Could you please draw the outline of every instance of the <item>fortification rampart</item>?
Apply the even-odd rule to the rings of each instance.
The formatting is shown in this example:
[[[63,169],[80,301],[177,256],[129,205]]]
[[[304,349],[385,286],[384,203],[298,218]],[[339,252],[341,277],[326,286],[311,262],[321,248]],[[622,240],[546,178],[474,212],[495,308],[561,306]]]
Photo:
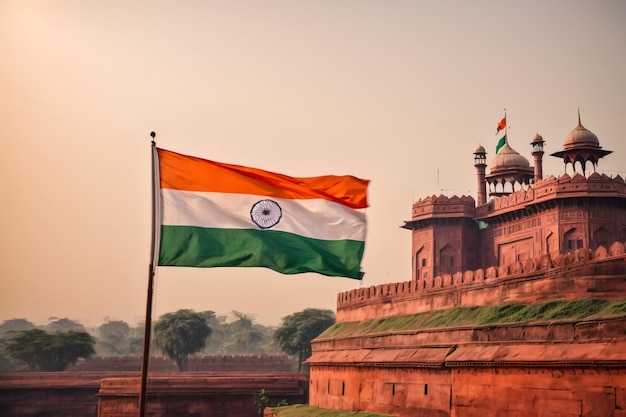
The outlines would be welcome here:
[[[581,196],[586,198],[601,197],[611,197],[626,198],[626,183],[619,175],[613,178],[595,172],[586,178],[577,172],[573,177],[565,173],[559,177],[550,176],[543,180],[539,180],[534,186],[514,192],[509,195],[495,198],[489,203],[476,208],[476,218],[483,218],[521,209],[529,205],[559,198],[567,198]]]
[[[243,373],[186,373],[159,374],[149,377],[147,389],[146,415],[152,417],[162,416],[175,417],[191,416],[206,417],[220,416],[229,417],[249,417],[257,414],[257,406],[254,401],[255,395],[264,390],[267,397],[269,406],[276,406],[281,400],[291,404],[306,403],[308,399],[308,374],[300,373]],[[138,415],[138,402],[140,390],[140,377],[133,378],[104,378],[98,395],[98,417],[134,417]]]
[[[614,242],[608,249],[601,247],[594,251],[584,249],[551,258],[549,254],[504,266],[466,271],[413,281],[390,283],[347,291],[339,294],[337,298],[337,322],[356,321],[441,310],[456,307],[482,306],[514,301],[526,303],[552,299],[596,298],[607,299],[620,299],[626,295],[626,248],[623,242]]]
[[[439,218],[446,217],[467,217],[471,218],[475,216],[475,200],[470,196],[455,196],[449,197],[442,195],[439,196],[433,195],[417,201],[412,205],[412,220],[420,220],[435,217]]]
[[[150,372],[148,382],[148,393],[146,405],[146,417],[164,416],[173,417],[191,416],[202,417],[247,417],[258,414],[254,399],[255,394],[264,389],[271,406],[283,400],[289,403],[306,403],[308,398],[308,373],[280,372]],[[0,374],[0,416],[23,417],[134,417],[138,415],[140,372],[11,372]]]

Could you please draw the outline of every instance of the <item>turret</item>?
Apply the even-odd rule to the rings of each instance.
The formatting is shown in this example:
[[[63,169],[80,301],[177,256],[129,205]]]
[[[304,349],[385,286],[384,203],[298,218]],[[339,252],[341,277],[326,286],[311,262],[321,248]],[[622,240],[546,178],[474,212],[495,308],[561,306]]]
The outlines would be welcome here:
[[[474,160],[477,173],[477,206],[485,204],[487,200],[486,187],[485,173],[487,164],[486,163],[486,152],[484,146],[479,146],[474,153]]]
[[[543,146],[544,142],[543,138],[537,133],[531,143],[532,149],[532,154],[534,158],[534,180],[536,184],[538,181],[543,179],[542,168],[542,159],[544,152]]]

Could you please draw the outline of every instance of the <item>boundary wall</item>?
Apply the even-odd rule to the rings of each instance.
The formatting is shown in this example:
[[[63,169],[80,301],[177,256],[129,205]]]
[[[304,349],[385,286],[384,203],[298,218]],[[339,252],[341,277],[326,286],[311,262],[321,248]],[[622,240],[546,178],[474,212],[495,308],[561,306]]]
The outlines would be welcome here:
[[[318,339],[313,342],[313,354],[307,362],[311,368],[309,405],[321,408],[382,413],[402,417],[626,417],[626,314],[615,318],[461,327],[378,333],[364,336]]]
[[[262,389],[266,391],[270,406],[284,400],[291,404],[308,402],[308,374],[288,372],[190,372],[154,373],[149,373],[146,417],[190,417],[246,417],[258,415],[254,397]],[[0,374],[0,417],[137,417],[141,375],[136,372],[12,372]]]
[[[626,250],[623,242],[615,242],[608,248],[600,247],[594,251],[584,249],[551,258],[549,254],[504,266],[473,270],[444,275],[418,281],[409,281],[385,284],[351,290],[337,295],[337,322],[369,320],[459,307],[484,306],[507,302],[529,303],[548,300],[584,298],[621,299],[626,293]]]

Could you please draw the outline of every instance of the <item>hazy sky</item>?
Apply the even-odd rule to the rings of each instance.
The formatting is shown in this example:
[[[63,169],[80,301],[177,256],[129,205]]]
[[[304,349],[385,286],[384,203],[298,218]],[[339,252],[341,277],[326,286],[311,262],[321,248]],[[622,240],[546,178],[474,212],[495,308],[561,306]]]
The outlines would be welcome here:
[[[310,274],[283,275],[261,268],[158,268],[154,316],[184,308],[228,314],[233,310],[257,315],[258,323],[277,325],[282,317],[309,307],[335,309],[339,291],[411,279],[410,231],[398,227],[410,219],[412,202],[432,194],[476,195],[476,179],[472,152],[482,143],[491,159],[496,151],[495,127],[507,108],[510,145],[532,162],[529,143],[538,131],[546,141],[543,175],[563,173],[563,162],[547,155],[560,149],[567,134],[576,126],[579,107],[583,125],[596,134],[604,148],[615,151],[599,163],[599,172],[626,177],[624,123],[626,116],[626,2],[620,0],[414,1],[327,0],[267,1],[0,0],[0,168],[1,203],[0,320],[23,317],[40,324],[51,316],[66,317],[96,326],[108,318],[136,323],[144,318],[151,232],[150,181],[150,132],[155,130],[159,147],[212,160],[256,167],[299,177],[329,174],[350,174],[370,179],[367,240],[363,263],[364,281]]]

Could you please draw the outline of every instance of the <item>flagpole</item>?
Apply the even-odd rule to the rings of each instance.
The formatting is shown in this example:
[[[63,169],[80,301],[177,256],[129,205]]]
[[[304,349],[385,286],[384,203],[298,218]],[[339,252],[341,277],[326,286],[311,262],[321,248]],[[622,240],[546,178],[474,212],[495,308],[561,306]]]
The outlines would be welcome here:
[[[509,144],[508,143],[508,120],[506,120],[506,108],[504,110],[504,118],[506,121],[505,128],[505,143]]]
[[[157,195],[159,182],[158,155],[154,139],[156,135],[154,131],[149,134],[152,138],[151,144],[152,148],[152,230],[150,260],[148,275],[148,283],[146,309],[143,348],[141,383],[139,403],[139,417],[144,417],[145,413],[147,392],[147,382],[150,351],[151,325],[155,268],[158,262],[156,258],[159,231],[160,215],[160,206]]]

